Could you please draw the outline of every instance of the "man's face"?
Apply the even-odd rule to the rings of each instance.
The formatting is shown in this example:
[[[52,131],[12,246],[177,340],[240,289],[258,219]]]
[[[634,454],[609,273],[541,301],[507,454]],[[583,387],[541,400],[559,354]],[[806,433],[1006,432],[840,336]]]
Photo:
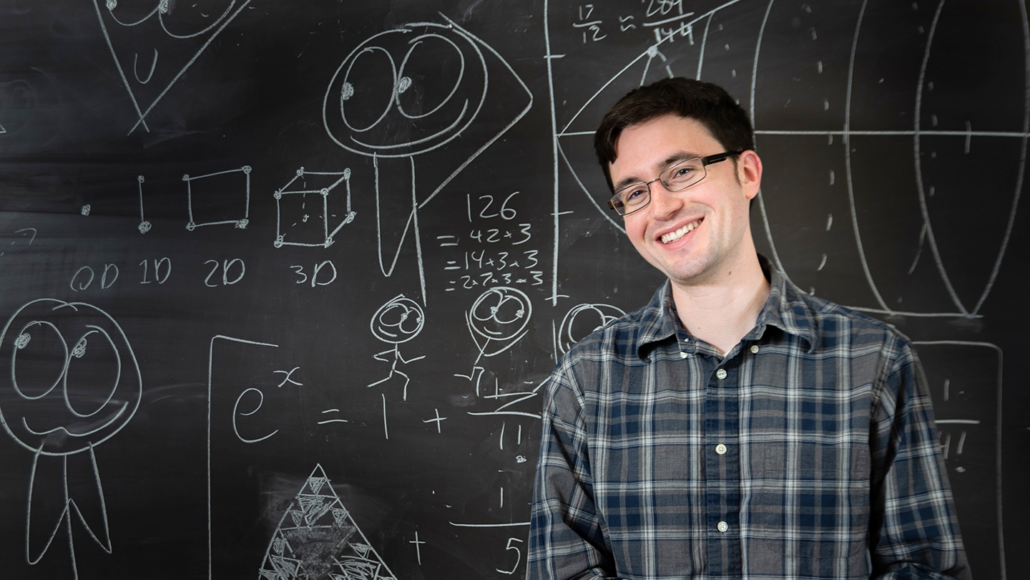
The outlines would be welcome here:
[[[761,163],[754,151],[747,151],[735,162],[731,159],[708,166],[705,180],[680,192],[670,192],[658,181],[651,184],[651,201],[646,207],[623,218],[627,235],[640,254],[650,263],[668,276],[674,283],[687,286],[715,281],[715,276],[725,276],[738,266],[746,248],[751,248],[748,203],[759,192]],[[650,182],[672,163],[691,157],[702,157],[720,153],[725,150],[703,125],[692,119],[670,114],[624,128],[616,143],[617,160],[608,167],[616,190],[630,182]]]

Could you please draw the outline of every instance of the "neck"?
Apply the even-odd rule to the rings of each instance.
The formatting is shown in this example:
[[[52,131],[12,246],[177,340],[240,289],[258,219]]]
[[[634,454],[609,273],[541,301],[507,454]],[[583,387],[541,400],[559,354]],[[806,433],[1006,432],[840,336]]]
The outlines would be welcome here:
[[[672,283],[672,293],[680,321],[691,335],[714,346],[723,354],[729,352],[755,325],[762,308],[768,297],[770,286],[763,273],[756,253],[752,251],[744,254],[744,258],[732,267],[715,273],[704,282],[693,284]]]

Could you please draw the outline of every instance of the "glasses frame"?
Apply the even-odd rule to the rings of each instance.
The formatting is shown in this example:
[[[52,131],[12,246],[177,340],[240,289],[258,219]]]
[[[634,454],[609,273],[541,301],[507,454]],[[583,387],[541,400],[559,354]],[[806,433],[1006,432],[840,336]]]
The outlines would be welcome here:
[[[623,216],[630,215],[645,208],[650,204],[652,195],[651,184],[659,180],[669,192],[682,191],[694,186],[703,181],[707,176],[707,166],[724,161],[731,157],[739,155],[745,151],[728,151],[703,157],[684,159],[666,167],[655,179],[645,182],[635,182],[621,188],[611,196],[608,202],[610,208]],[[661,179],[661,175],[685,163],[700,160],[704,174],[696,181],[682,188],[674,189],[667,183]],[[647,200],[640,207],[625,213],[621,212],[616,204],[620,192],[639,185],[644,185],[647,190]]]

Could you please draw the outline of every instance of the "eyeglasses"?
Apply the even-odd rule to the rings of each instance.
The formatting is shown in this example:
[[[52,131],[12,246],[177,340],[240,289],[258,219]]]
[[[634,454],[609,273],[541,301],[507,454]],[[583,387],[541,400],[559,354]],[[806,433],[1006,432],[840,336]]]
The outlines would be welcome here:
[[[728,158],[743,153],[743,151],[733,151],[697,158],[692,158],[674,163],[661,172],[657,178],[648,182],[636,182],[621,188],[615,192],[608,203],[611,209],[624,216],[638,211],[648,205],[651,199],[651,184],[658,180],[669,192],[678,192],[693,186],[702,181],[706,176],[706,166],[723,161]]]

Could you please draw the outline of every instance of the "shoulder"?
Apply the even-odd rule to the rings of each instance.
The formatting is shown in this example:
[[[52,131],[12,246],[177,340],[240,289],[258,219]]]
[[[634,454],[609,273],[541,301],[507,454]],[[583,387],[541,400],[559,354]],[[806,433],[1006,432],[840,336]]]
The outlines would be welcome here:
[[[820,297],[810,295],[795,288],[795,297],[804,302],[810,312],[820,340],[825,345],[835,346],[845,341],[852,346],[868,345],[877,343],[888,349],[911,349],[911,340],[894,326],[874,317]]]
[[[654,323],[654,305],[647,305],[617,318],[609,320],[569,347],[567,351],[559,358],[550,378],[547,390],[552,397],[556,390],[571,390],[579,399],[595,391],[603,377],[619,376],[630,367],[638,366],[645,363],[639,358],[638,347],[642,341],[646,341],[647,331]]]

